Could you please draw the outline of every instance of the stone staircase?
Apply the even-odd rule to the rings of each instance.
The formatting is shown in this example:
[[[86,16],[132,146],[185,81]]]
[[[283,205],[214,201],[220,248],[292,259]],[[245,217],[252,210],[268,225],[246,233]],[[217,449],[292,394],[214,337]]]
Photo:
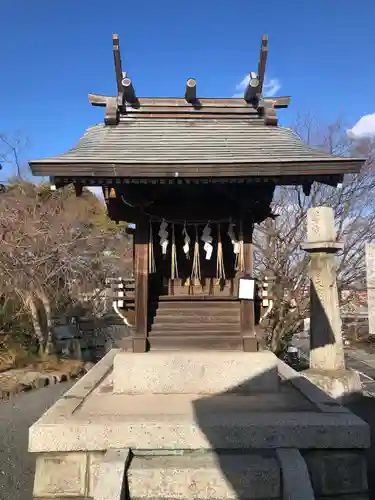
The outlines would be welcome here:
[[[155,302],[151,305],[149,313],[150,323],[149,339],[150,349],[194,349],[239,350],[243,347],[240,335],[240,301],[228,300],[193,300],[189,301],[171,300]]]

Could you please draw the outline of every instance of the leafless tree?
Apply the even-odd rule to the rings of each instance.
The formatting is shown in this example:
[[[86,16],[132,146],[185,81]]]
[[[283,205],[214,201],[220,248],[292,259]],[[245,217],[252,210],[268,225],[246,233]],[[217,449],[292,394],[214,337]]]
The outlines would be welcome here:
[[[16,133],[11,136],[7,134],[0,132],[0,164],[8,164],[11,170],[11,174],[20,179],[28,176],[24,175],[25,169],[27,172],[29,171],[28,166],[26,169],[22,162],[21,156],[27,145],[27,141],[21,133]]]
[[[6,192],[0,196],[0,282],[3,296],[15,296],[31,317],[35,335],[42,350],[52,348],[52,319],[55,312],[69,304],[79,302],[85,293],[103,289],[108,275],[114,268],[106,263],[105,251],[109,248],[122,254],[126,252],[129,245],[126,235],[118,240],[115,248],[113,242],[119,232],[104,216],[104,204],[88,191],[83,193],[82,197],[76,198],[73,189],[67,188],[59,191],[51,192],[48,184],[35,185],[21,180],[10,185]]]
[[[356,141],[348,137],[341,121],[321,129],[310,116],[299,117],[294,131],[311,145],[334,154],[360,156],[368,159],[361,172],[356,175],[347,175],[342,184],[338,188],[316,183],[312,186],[310,197],[306,197],[300,187],[278,187],[274,199],[274,211],[280,215],[273,221],[269,219],[256,229],[255,242],[255,256],[258,268],[269,272],[275,277],[274,294],[274,306],[268,320],[268,342],[272,350],[276,352],[282,348],[283,340],[300,330],[302,319],[308,315],[309,301],[309,283],[308,272],[309,256],[300,248],[306,237],[306,217],[308,208],[316,206],[328,206],[333,208],[336,219],[337,239],[345,244],[338,258],[338,272],[339,290],[354,290],[365,278],[365,264],[364,253],[365,243],[375,241],[375,184],[374,165],[375,141],[368,140]]]

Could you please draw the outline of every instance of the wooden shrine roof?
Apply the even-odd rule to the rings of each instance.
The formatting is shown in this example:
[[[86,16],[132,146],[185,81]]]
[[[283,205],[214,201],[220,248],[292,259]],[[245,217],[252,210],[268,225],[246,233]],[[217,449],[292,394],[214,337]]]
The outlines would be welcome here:
[[[266,97],[262,95],[268,49],[268,37],[263,35],[257,73],[249,72],[249,82],[242,98],[208,99],[198,97],[196,79],[187,79],[184,98],[141,98],[137,96],[132,81],[122,70],[118,35],[113,35],[113,50],[117,90],[117,96],[89,95],[91,105],[105,107],[105,122],[88,129],[76,146],[63,154],[30,162],[32,173],[38,176],[62,177],[85,184],[85,179],[104,178],[134,179],[139,178],[206,178],[243,177],[248,178],[281,177],[285,178],[333,176],[358,172],[363,164],[363,159],[336,157],[316,150],[303,143],[290,129],[278,127],[276,109],[289,107],[290,97]]]
[[[128,177],[174,177],[205,176],[216,177],[225,176],[234,177],[239,175],[253,177],[278,175],[285,176],[322,174],[331,175],[358,172],[364,160],[331,156],[316,150],[303,143],[293,131],[285,127],[266,126],[262,118],[256,115],[229,119],[222,115],[215,115],[208,117],[163,117],[147,116],[133,116],[121,116],[117,125],[100,124],[88,129],[75,147],[60,155],[30,162],[31,169],[34,175],[66,176],[71,177],[83,176]]]

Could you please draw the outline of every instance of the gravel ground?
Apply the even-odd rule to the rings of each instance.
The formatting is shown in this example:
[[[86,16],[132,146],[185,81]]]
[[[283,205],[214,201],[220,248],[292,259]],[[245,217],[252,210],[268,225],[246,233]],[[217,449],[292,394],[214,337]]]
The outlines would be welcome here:
[[[27,452],[28,438],[28,429],[57,399],[73,385],[73,381],[50,386],[42,389],[21,394],[8,401],[0,402],[0,500],[31,500],[35,458]]]

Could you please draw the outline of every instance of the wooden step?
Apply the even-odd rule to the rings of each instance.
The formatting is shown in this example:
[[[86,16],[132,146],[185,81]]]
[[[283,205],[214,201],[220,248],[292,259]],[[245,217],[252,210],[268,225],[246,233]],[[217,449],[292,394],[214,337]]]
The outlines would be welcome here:
[[[198,314],[181,314],[176,312],[172,312],[169,314],[157,314],[154,318],[154,324],[159,323],[167,324],[174,323],[188,322],[189,324],[198,323],[227,323],[232,324],[240,321],[240,314],[236,312],[229,312],[225,314],[220,313],[212,314],[211,312],[206,315]]]
[[[150,350],[230,350],[242,350],[242,340],[240,336],[220,336],[200,335],[198,336],[149,336],[148,339]]]
[[[219,309],[229,309],[233,310],[239,309],[240,305],[239,301],[230,301],[224,300],[220,301],[214,300],[186,301],[180,301],[177,300],[173,301],[161,301],[157,304],[158,303],[154,303],[150,304],[150,309],[165,310],[182,310],[180,309],[188,310],[192,310],[212,308]]]
[[[157,300],[161,302],[199,302],[204,302],[208,301],[215,302],[238,302],[238,297],[234,296],[214,296],[204,293],[201,295],[173,295],[175,296],[169,295],[160,295]]]
[[[239,335],[240,329],[239,323],[236,325],[220,325],[216,326],[208,325],[198,325],[194,328],[186,327],[186,325],[176,325],[176,324],[165,326],[153,325],[149,333],[150,336],[179,336],[184,338],[194,336],[204,336],[209,335],[216,336],[228,336]]]
[[[177,308],[173,309],[158,309],[154,311],[155,317],[165,318],[170,316],[177,317],[182,317],[190,319],[196,317],[206,318],[209,317],[215,317],[219,316],[224,317],[236,317],[240,315],[240,308],[228,308],[224,307],[220,309],[219,307],[211,308],[213,307],[208,307],[203,310],[201,308],[197,309],[184,308],[178,309]]]

